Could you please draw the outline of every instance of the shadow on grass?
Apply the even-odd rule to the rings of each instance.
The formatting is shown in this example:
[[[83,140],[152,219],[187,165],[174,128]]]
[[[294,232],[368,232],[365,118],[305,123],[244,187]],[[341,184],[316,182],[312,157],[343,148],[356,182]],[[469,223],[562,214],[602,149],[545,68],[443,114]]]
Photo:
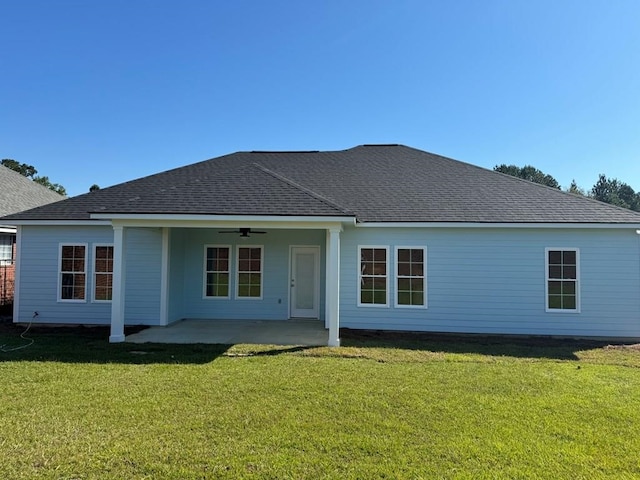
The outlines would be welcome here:
[[[56,362],[105,364],[112,363],[139,364],[206,364],[221,356],[237,357],[250,356],[274,356],[301,352],[315,347],[299,346],[249,349],[229,352],[232,345],[212,344],[164,344],[152,343],[140,344],[126,343],[108,344],[109,327],[47,327],[39,326],[31,329],[25,336],[35,342],[26,348],[9,351],[0,351],[0,362],[15,361],[52,361]],[[515,357],[520,358],[570,360],[580,360],[575,352],[605,347],[612,342],[604,340],[567,339],[535,336],[464,335],[414,332],[399,332],[341,329],[341,343],[342,347],[374,348]],[[24,331],[24,326],[0,323],[0,345],[7,350],[29,343],[19,337]],[[131,334],[145,327],[127,327],[125,334]]]
[[[431,333],[341,329],[341,343],[342,347],[378,348],[417,350],[448,353],[475,354],[538,359],[579,360],[576,352],[585,350],[601,348],[611,344],[611,341],[533,336],[462,334]]]
[[[31,361],[104,364],[113,363],[138,364],[206,364],[225,354],[231,345],[209,344],[142,344],[124,343],[112,344],[108,343],[109,331],[108,327],[86,327],[82,326],[64,327],[33,327],[26,333],[25,338],[34,340],[33,344],[21,349],[11,350],[13,348],[28,344],[30,340],[25,340],[19,336],[26,330],[24,326],[6,324],[0,326],[0,344],[6,351],[0,351],[0,362],[19,361]],[[140,327],[126,327],[125,335],[132,334],[141,329]]]

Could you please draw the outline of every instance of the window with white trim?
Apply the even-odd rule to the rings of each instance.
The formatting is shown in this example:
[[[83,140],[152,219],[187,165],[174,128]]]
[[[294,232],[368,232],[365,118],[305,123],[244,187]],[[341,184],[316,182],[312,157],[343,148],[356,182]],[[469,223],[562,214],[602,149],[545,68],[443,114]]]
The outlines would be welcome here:
[[[236,298],[251,298],[258,299],[262,298],[262,284],[263,246],[237,246],[237,265],[236,288]]]
[[[358,290],[359,300],[359,305],[388,306],[388,247],[377,247],[361,246],[359,249],[360,265],[359,270],[359,286]]]
[[[113,274],[113,257],[114,249],[113,245],[94,245],[94,301],[112,301]]]
[[[579,311],[579,253],[578,249],[566,249],[546,248],[546,307],[548,311],[560,311],[575,312]]]
[[[59,300],[64,301],[85,301],[86,297],[86,260],[87,248],[86,244],[64,244],[60,246],[60,281]]]
[[[14,235],[6,235],[0,234],[0,265],[11,265],[13,261],[13,243]]]
[[[396,247],[396,306],[401,307],[426,307],[426,280],[425,276],[426,254],[426,249],[423,247]]]
[[[204,296],[208,298],[229,298],[230,292],[230,246],[208,245],[205,248],[205,287]]]

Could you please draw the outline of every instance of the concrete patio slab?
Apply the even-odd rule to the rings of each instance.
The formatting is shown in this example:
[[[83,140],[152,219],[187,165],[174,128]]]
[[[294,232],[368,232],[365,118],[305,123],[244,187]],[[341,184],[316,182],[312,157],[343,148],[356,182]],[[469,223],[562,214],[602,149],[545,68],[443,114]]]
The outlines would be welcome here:
[[[218,344],[237,344],[241,343],[256,344],[291,345],[320,346],[328,344],[328,330],[324,328],[324,321],[314,320],[299,319],[282,321],[268,320],[216,320],[186,319],[165,327],[151,327],[126,337],[125,341],[133,343],[164,343],[187,344],[195,343]]]

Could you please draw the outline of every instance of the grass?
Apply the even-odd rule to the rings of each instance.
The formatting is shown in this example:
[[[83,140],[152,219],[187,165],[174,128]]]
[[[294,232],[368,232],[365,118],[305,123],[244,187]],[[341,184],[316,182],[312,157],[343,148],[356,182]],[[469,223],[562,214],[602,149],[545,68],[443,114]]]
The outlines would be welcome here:
[[[640,478],[640,349],[609,346],[603,343],[536,339],[481,338],[344,332],[340,349],[243,345],[109,345],[103,329],[34,330],[35,343],[26,349],[0,354],[0,478],[90,479],[313,478],[493,478]],[[19,330],[8,326],[0,331],[0,344],[19,345]]]

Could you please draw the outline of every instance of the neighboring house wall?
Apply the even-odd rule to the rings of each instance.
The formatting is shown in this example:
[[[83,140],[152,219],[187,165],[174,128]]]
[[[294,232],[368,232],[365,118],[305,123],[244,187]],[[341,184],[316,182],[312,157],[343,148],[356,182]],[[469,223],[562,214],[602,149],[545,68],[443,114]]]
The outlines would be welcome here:
[[[15,257],[16,253],[15,234],[4,234],[0,233],[0,264],[0,305],[7,305],[13,303],[15,275]]]
[[[480,228],[428,229],[352,228],[342,234],[341,255],[341,286],[340,315],[341,327],[402,330],[520,334],[607,336],[640,336],[640,248],[638,235],[631,229],[487,229]],[[546,313],[545,308],[545,250],[549,247],[579,248],[580,252],[580,273],[581,313]],[[423,245],[427,248],[427,309],[394,308],[394,246]],[[389,270],[390,276],[389,307],[357,306],[357,289],[359,265],[358,245],[388,245],[390,254]]]

